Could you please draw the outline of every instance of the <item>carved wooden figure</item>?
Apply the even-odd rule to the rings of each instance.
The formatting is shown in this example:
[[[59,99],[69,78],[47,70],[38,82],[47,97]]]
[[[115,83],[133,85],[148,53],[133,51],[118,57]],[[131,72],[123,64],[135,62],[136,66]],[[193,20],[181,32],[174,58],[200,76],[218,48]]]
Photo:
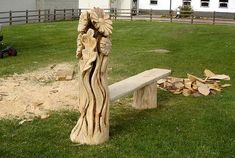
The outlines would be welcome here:
[[[80,68],[79,110],[80,114],[81,113],[80,117],[76,125],[73,129],[70,136],[71,140],[75,143],[88,144],[101,144],[109,139],[109,93],[107,83],[107,72],[108,56],[111,50],[111,46],[112,22],[109,17],[109,15],[106,15],[103,10],[98,8],[95,8],[90,11],[83,12],[80,17],[78,28],[77,51],[77,56],[80,60],[79,64]]]

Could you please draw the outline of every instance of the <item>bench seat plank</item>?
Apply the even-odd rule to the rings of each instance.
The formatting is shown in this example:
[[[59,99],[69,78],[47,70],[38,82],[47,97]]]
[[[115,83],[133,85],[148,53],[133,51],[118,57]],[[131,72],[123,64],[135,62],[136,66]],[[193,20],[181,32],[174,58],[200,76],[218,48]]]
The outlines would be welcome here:
[[[113,84],[109,86],[110,97],[110,101],[113,101],[128,94],[133,92],[150,84],[160,79],[168,76],[171,74],[171,70],[165,69],[161,69],[153,68],[155,69],[148,70],[136,75],[121,81]]]

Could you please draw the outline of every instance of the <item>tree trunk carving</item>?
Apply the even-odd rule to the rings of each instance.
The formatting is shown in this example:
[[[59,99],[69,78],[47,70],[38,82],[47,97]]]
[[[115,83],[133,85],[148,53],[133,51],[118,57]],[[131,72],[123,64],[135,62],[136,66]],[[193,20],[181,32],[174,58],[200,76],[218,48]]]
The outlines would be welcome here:
[[[77,52],[77,56],[80,60],[79,64],[80,68],[80,84],[79,103],[79,107],[80,117],[76,125],[73,129],[70,136],[71,140],[75,143],[88,144],[101,144],[109,139],[109,93],[107,83],[107,72],[108,56],[111,50],[112,21],[110,20],[108,15],[105,15],[104,11],[98,8],[94,8],[93,10],[84,12],[81,14],[78,27]]]

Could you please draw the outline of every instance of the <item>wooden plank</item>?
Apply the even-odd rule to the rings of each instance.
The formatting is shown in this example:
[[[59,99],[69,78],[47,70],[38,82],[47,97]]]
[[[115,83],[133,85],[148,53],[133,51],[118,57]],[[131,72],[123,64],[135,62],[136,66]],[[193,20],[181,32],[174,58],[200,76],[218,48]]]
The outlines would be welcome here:
[[[148,70],[136,75],[121,81],[113,84],[109,86],[110,96],[110,101],[113,101],[128,94],[133,92],[150,84],[162,78],[169,76],[171,72],[171,70],[163,69],[150,69],[152,70]]]

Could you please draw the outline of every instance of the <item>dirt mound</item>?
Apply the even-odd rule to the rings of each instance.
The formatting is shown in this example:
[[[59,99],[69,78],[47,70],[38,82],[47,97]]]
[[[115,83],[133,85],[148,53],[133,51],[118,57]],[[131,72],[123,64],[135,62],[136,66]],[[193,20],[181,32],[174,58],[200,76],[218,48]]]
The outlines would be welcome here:
[[[58,71],[65,70],[77,70],[76,67],[77,65],[65,63],[61,64],[51,65],[45,68],[40,69],[31,73],[21,74],[22,75],[15,74],[12,76],[5,78],[0,78],[0,119],[5,118],[9,118],[28,119],[36,117],[45,118],[49,116],[49,111],[68,110],[76,109],[78,104],[78,82],[77,73],[75,72],[72,80],[66,81],[56,81],[56,75]]]

